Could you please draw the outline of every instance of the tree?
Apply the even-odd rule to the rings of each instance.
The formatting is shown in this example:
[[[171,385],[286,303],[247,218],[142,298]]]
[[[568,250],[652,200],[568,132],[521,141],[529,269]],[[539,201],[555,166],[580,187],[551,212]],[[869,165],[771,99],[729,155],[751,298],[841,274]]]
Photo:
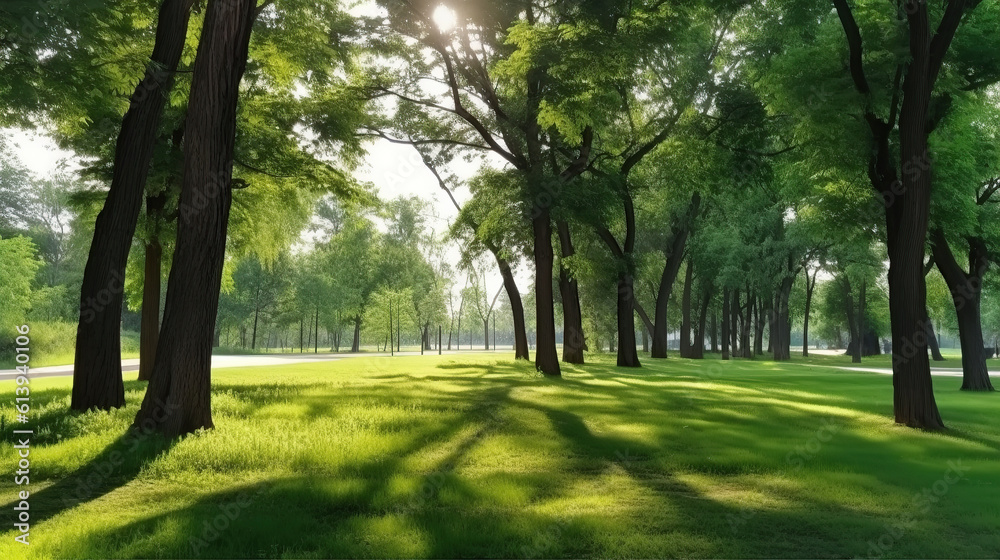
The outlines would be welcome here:
[[[736,11],[742,6],[740,2],[720,3],[707,10],[697,4],[684,8],[659,2],[648,6],[635,6],[629,15],[636,20],[621,28],[631,31],[627,34],[608,24],[612,40],[622,41],[614,56],[627,60],[618,78],[617,91],[621,94],[612,109],[622,116],[609,122],[612,133],[599,128],[598,132],[608,145],[599,145],[596,160],[603,164],[591,166],[591,171],[599,176],[608,196],[604,197],[609,205],[620,206],[612,215],[598,220],[597,231],[619,264],[618,299],[618,366],[634,367],[640,366],[636,350],[634,313],[635,303],[635,248],[637,231],[634,198],[638,188],[633,177],[634,171],[645,159],[679,130],[684,116],[694,111],[700,97],[708,106],[715,94],[715,61]],[[664,315],[666,300],[659,302],[655,315],[661,322],[652,326],[654,357],[665,357],[666,328]],[[669,260],[664,270],[663,291],[667,291],[673,266]],[[668,68],[674,75],[670,81],[662,79]],[[612,231],[612,226],[620,231],[617,238]],[[600,68],[600,73],[610,72],[605,68]],[[593,194],[588,192],[586,198],[593,199]]]
[[[387,53],[408,70],[400,75],[398,69],[385,71],[370,85],[374,96],[393,98],[406,113],[427,115],[424,121],[439,119],[452,125],[452,134],[423,136],[416,130],[411,142],[455,144],[495,153],[520,174],[525,189],[517,195],[531,208],[527,217],[532,227],[532,254],[535,266],[536,332],[537,340],[536,367],[546,375],[560,375],[559,361],[556,349],[553,298],[552,210],[564,186],[584,172],[590,157],[590,136],[585,125],[568,127],[574,131],[550,129],[548,97],[559,97],[561,81],[574,79],[573,71],[566,72],[566,41],[560,41],[560,25],[572,25],[577,16],[593,21],[593,14],[556,4],[553,11],[532,3],[525,6],[494,4],[457,12],[458,26],[445,30],[439,29],[423,5],[411,2],[384,1],[394,33],[407,38],[417,48]],[[553,171],[549,149],[567,148],[576,153],[568,164]],[[444,75],[446,92],[435,96],[422,89],[420,82]],[[584,58],[573,59],[578,68],[592,61]],[[397,138],[411,136],[403,132],[391,135]],[[400,45],[400,41],[389,41],[385,44]]]
[[[894,98],[889,119],[884,120],[869,109],[865,116],[877,147],[873,152],[869,166],[873,187],[880,193],[892,193],[896,198],[886,205],[886,243],[890,262],[889,279],[893,350],[894,407],[897,422],[924,429],[940,429],[944,427],[934,399],[926,347],[926,288],[923,268],[929,211],[932,166],[928,154],[928,137],[934,126],[927,123],[937,115],[931,115],[931,102],[945,57],[967,10],[973,10],[979,1],[953,0],[947,1],[937,29],[933,32],[927,3],[916,0],[904,0],[900,7],[908,24],[909,61],[904,72],[900,64],[901,89],[892,92],[902,98],[898,106],[899,148],[899,169],[890,162],[889,134],[895,126],[897,106]],[[834,4],[843,25],[851,55],[851,76],[860,95],[867,96],[872,92],[864,70],[862,37],[847,0],[835,0]]]
[[[160,338],[151,381],[134,425],[142,428],[149,424],[170,438],[212,426],[210,397],[211,350],[219,299],[230,205],[232,200],[232,165],[239,85],[246,67],[251,31],[257,12],[255,0],[224,2],[217,0],[209,4],[196,59],[188,112],[189,122],[184,151],[184,179],[180,202],[181,217]]]
[[[469,183],[473,198],[464,206],[460,208],[449,190],[449,196],[460,212],[459,217],[452,229],[451,235],[459,239],[467,258],[472,255],[487,251],[492,254],[499,270],[511,309],[515,342],[515,359],[529,359],[522,298],[514,277],[515,266],[522,256],[528,243],[527,229],[520,218],[524,213],[524,209],[517,199],[512,200],[508,193],[521,189],[509,185],[519,180],[515,174],[484,170]],[[432,168],[436,176],[440,179],[438,172]],[[448,189],[442,180],[442,188]],[[467,231],[473,235],[463,235]]]
[[[20,236],[11,238],[0,238],[0,266],[5,272],[0,278],[0,301],[5,302],[0,308],[0,326],[5,336],[10,334],[12,327],[24,321],[32,300],[32,287],[34,276],[40,265],[36,255],[36,249],[29,238]]]
[[[760,49],[752,49],[765,64],[771,77],[760,84],[782,82],[775,91],[776,108],[800,118],[796,131],[802,139],[822,140],[844,148],[814,162],[828,173],[837,168],[842,176],[865,174],[872,198],[882,203],[883,235],[890,263],[888,280],[892,321],[894,405],[896,421],[916,428],[939,429],[943,427],[933,395],[926,341],[926,289],[923,270],[933,165],[928,153],[928,138],[949,110],[949,100],[963,89],[979,89],[995,80],[995,63],[984,59],[974,60],[976,49],[966,50],[956,36],[963,21],[978,27],[974,10],[981,2],[960,0],[944,2],[940,6],[914,0],[888,4],[866,1],[834,0],[834,12],[825,7],[796,2],[774,3],[766,10],[799,26],[752,25],[782,36],[762,40]],[[829,56],[846,50],[846,75],[842,56]],[[867,222],[874,222],[877,215],[874,211]],[[853,88],[853,98],[843,94]],[[949,76],[939,83],[938,76]]]
[[[125,404],[120,365],[120,323],[126,262],[134,233],[159,122],[167,99],[167,93],[184,48],[189,16],[194,0],[164,0],[159,13],[156,42],[143,80],[132,94],[130,107],[123,120],[115,151],[114,174],[108,196],[94,226],[94,237],[84,274],[80,300],[81,313],[77,336],[71,409],[78,410],[117,408]],[[106,299],[106,303],[94,304]]]
[[[943,134],[934,137],[930,147],[940,161],[935,172],[935,198],[931,206],[932,225],[930,235],[932,260],[940,272],[948,288],[955,308],[962,351],[963,377],[962,390],[993,391],[986,363],[981,314],[981,298],[984,279],[993,262],[1000,240],[992,224],[997,217],[994,195],[1000,188],[1000,149],[997,144],[1000,134],[995,123],[998,115],[995,95],[976,93],[954,101],[954,107],[940,125]],[[960,265],[951,246],[963,247],[960,253],[968,266]],[[928,335],[929,342],[933,340],[933,334]]]

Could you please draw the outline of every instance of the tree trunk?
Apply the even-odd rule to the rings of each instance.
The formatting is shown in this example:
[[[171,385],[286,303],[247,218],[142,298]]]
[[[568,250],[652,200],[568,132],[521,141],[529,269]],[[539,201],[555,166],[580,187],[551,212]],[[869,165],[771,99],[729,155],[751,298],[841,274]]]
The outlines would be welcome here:
[[[315,310],[314,333],[315,333],[314,340],[314,353],[318,353],[318,341],[319,335],[318,337],[319,317],[319,307],[317,306]]]
[[[812,298],[816,283],[819,269],[817,268],[814,272],[811,280],[807,268],[806,275],[806,282],[807,286],[804,312],[803,329],[803,357],[809,357],[808,347],[809,345],[808,339],[809,327],[809,322]]]
[[[730,333],[731,326],[730,307],[730,293],[728,288],[723,290],[721,337],[722,345],[721,352],[723,360],[730,360],[730,342],[731,338]]]
[[[981,294],[983,277],[989,266],[988,253],[982,240],[975,238],[969,238],[969,254],[970,272],[966,273],[957,262],[949,246],[942,230],[938,228],[932,232],[931,236],[934,259],[948,286],[956,309],[962,355],[963,377],[962,390],[979,391],[994,391],[989,377],[983,340],[981,318]],[[932,326],[928,326],[929,339],[933,339]]]
[[[554,318],[553,279],[554,256],[552,246],[552,230],[549,210],[544,208],[538,210],[538,215],[532,219],[534,260],[536,269],[535,280],[536,306],[536,369],[546,375],[560,376],[559,358],[556,347]]]
[[[159,333],[159,317],[161,293],[162,258],[162,247],[158,234],[158,227],[161,212],[166,202],[165,193],[146,198],[147,216],[153,223],[153,233],[145,246],[142,308],[140,332],[140,359],[138,379],[148,381],[151,375],[155,358]],[[216,340],[214,346],[218,345]]]
[[[562,299],[564,323],[563,338],[563,353],[562,360],[567,363],[580,364],[584,363],[585,338],[582,326],[582,314],[577,280],[571,276],[568,270],[565,266],[560,265],[559,280],[559,287]],[[561,220],[556,223],[560,241],[561,255],[563,259],[574,256],[575,252],[567,222]]]
[[[888,275],[893,345],[894,410],[896,422],[925,429],[940,429],[944,427],[935,401],[926,344],[926,287],[923,272],[923,262],[929,214],[930,172],[927,120],[932,86],[941,62],[935,61],[936,68],[932,69],[930,49],[931,37],[926,3],[908,0],[903,7],[909,21],[910,54],[912,58],[907,67],[899,125],[900,159],[903,171],[900,193],[886,209],[888,255],[890,263]],[[953,33],[943,39],[950,42]]]
[[[764,351],[763,341],[765,328],[766,318],[772,315],[771,302],[771,298],[758,297],[755,309],[754,334],[754,346],[756,355],[763,355]],[[769,347],[773,345],[773,337],[769,337]]]
[[[863,342],[862,340],[863,336],[860,330],[860,326],[855,309],[855,304],[853,294],[853,289],[845,274],[842,281],[842,285],[845,292],[846,311],[849,330],[848,352],[852,358],[852,363],[861,363],[861,359]]]
[[[692,196],[688,210],[681,223],[675,225],[672,229],[672,235],[666,250],[666,263],[659,283],[654,313],[654,326],[652,338],[651,358],[667,358],[667,341],[668,337],[667,310],[668,303],[676,277],[683,259],[685,245],[691,229],[691,223],[698,212],[700,204],[700,195],[696,192]]]
[[[125,405],[121,365],[120,328],[126,264],[137,222],[160,121],[174,74],[185,44],[192,0],[164,0],[159,12],[154,48],[142,82],[135,88],[116,143],[113,173],[110,189],[94,226],[94,234],[81,286],[80,315],[76,339],[71,409],[81,411],[95,409],[107,410]]]
[[[752,349],[750,343],[750,314],[755,302],[755,298],[750,292],[748,287],[747,292],[746,306],[745,304],[746,313],[744,315],[742,307],[740,311],[741,329],[740,344],[741,356],[744,358],[753,358]]]
[[[232,197],[231,182],[239,85],[246,67],[249,41],[256,12],[256,0],[209,2],[194,68],[188,111],[188,133],[184,148],[184,179],[179,208],[181,214],[158,352],[151,381],[135,422],[137,427],[158,429],[169,438],[213,426],[210,401],[211,339],[216,320],[225,252],[227,227]]]
[[[929,318],[927,321],[927,330],[928,344],[932,359],[935,361],[944,361],[945,359],[941,354],[933,323]]]
[[[159,331],[160,286],[161,282],[162,248],[158,238],[153,238],[145,245],[143,293],[142,312],[140,331],[140,359],[138,380],[149,381],[152,370],[152,366],[155,358]]]
[[[735,288],[732,292],[730,308],[730,345],[732,357],[739,357],[739,326],[740,304],[740,290]]]
[[[617,365],[621,367],[640,367],[635,336],[634,309],[633,296],[634,292],[633,277],[629,274],[619,275],[618,284],[617,309],[618,346],[617,357]]]
[[[686,267],[685,280],[682,296],[682,319],[680,331],[679,351],[682,358],[691,358],[691,294],[693,275],[693,266],[691,260],[689,259]]]
[[[905,0],[900,7],[907,18],[910,60],[906,67],[902,88],[902,103],[899,115],[899,167],[895,165],[890,140],[894,127],[891,116],[888,122],[870,111],[864,116],[872,134],[872,150],[868,166],[869,178],[873,187],[885,202],[886,246],[890,264],[888,274],[890,312],[892,331],[894,404],[895,421],[913,427],[935,430],[944,428],[934,397],[926,339],[926,286],[922,268],[929,214],[931,162],[928,153],[928,116],[931,94],[945,56],[968,7],[974,7],[961,0],[947,3],[944,15],[932,42],[927,3],[916,0]],[[870,96],[871,90],[865,76],[862,37],[847,0],[835,0],[834,4],[846,33],[850,54],[850,72],[856,88],[861,95]],[[899,168],[904,177],[899,181]],[[894,106],[889,114],[896,115]]]
[[[256,350],[256,339],[258,326],[259,308],[260,288],[258,284],[257,292],[256,290],[257,296],[255,303],[254,316],[252,331],[251,344],[251,350]]]
[[[691,349],[692,358],[697,359],[704,359],[705,336],[705,332],[709,305],[711,297],[711,291],[709,286],[703,286],[702,302],[698,316],[698,322],[693,345]]]
[[[867,342],[869,338],[866,318],[867,308],[867,286],[866,279],[862,278],[859,292],[858,315],[858,330],[859,336],[857,352],[859,356],[869,356],[873,354],[871,349],[866,350]]]
[[[353,334],[351,352],[356,353],[360,352],[360,329],[362,320],[360,315],[354,318],[354,330]]]
[[[774,319],[774,326],[773,357],[775,361],[785,361],[790,360],[790,336],[789,301],[794,279],[789,270],[780,282],[775,309],[772,315]]]
[[[515,341],[515,359],[529,359],[523,303],[510,266],[506,260],[496,256],[506,292],[511,306]],[[451,333],[449,333],[449,341],[448,348],[450,351],[451,339]]]
[[[717,309],[714,305],[711,312],[710,333],[710,344],[712,353],[718,353],[718,324]]]

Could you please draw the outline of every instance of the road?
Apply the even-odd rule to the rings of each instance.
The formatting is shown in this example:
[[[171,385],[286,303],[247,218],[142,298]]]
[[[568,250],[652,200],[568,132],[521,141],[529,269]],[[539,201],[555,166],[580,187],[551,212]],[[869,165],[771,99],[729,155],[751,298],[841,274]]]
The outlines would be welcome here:
[[[233,355],[212,355],[212,369],[244,367],[273,366],[334,361],[343,359],[367,357],[387,357],[391,355],[387,352],[383,353],[364,352],[355,354],[345,353]],[[29,368],[31,378],[70,376],[73,374],[73,365],[65,365]],[[139,359],[122,359],[122,373],[138,371]],[[443,351],[443,354],[474,353],[513,353],[507,348],[501,350]],[[0,370],[0,380],[14,379],[19,374],[15,369]],[[420,355],[420,351],[395,352],[395,356],[409,356]],[[437,354],[437,350],[427,351],[427,354]]]
[[[892,368],[862,367],[834,366],[821,366],[824,367],[829,367],[842,370],[857,372],[867,372],[892,375]],[[963,377],[962,368],[940,368],[932,367],[931,370],[932,375],[940,376],[959,377]],[[992,379],[1000,378],[1000,371],[996,370],[988,370]]]
[[[275,366],[335,361],[345,359],[367,357],[388,357],[389,353],[321,353],[317,354],[268,354],[246,355],[212,355],[212,369],[244,367]],[[70,376],[74,373],[72,365],[61,365],[33,368],[29,369],[32,378]],[[892,368],[817,365],[821,367],[846,371],[873,373],[891,375]],[[962,377],[962,368],[947,368],[931,367],[931,374],[938,376]],[[134,372],[138,370],[139,359],[124,359],[122,363],[122,372]],[[444,351],[443,354],[475,353],[494,352],[507,354],[512,351],[506,348],[501,350]],[[0,370],[0,380],[12,379],[18,375],[16,370]],[[405,351],[394,353],[398,356],[409,356],[420,355],[420,351]],[[989,370],[991,378],[1000,378],[1000,370]],[[436,354],[436,351],[429,351],[428,354]]]

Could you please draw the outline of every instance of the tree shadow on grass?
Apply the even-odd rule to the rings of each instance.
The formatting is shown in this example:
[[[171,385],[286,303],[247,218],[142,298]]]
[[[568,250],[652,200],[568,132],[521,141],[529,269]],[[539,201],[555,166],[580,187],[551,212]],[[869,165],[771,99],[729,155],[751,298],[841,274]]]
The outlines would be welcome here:
[[[656,556],[851,556],[865,553],[863,539],[878,537],[884,529],[879,519],[851,519],[873,514],[863,504],[809,491],[795,475],[770,491],[777,497],[770,506],[748,509],[690,482],[688,476],[709,477],[719,485],[762,469],[773,472],[783,466],[738,453],[747,449],[783,460],[785,452],[807,442],[820,419],[802,404],[832,404],[821,395],[785,392],[762,395],[757,385],[748,386],[741,408],[733,409],[729,392],[696,391],[693,402],[667,383],[660,387],[629,383],[595,385],[574,377],[552,380],[523,375],[523,368],[487,366],[469,363],[469,375],[405,376],[376,386],[392,404],[391,390],[396,386],[411,389],[397,399],[456,412],[445,421],[419,426],[406,441],[387,454],[345,465],[334,474],[291,476],[197,496],[195,501],[118,526],[88,532],[78,543],[89,557],[389,556],[393,557]],[[513,416],[500,410],[507,405],[548,421],[551,432],[528,431],[528,451],[546,453],[549,433],[561,443],[552,469],[540,472],[464,471],[471,452]],[[259,408],[287,400],[306,406],[311,419],[329,416],[336,403],[372,397],[372,385],[336,387],[323,383],[303,386],[224,385],[217,388],[234,394],[241,407]],[[575,484],[597,482],[622,473],[643,490],[643,500],[622,512],[567,510],[544,506],[580,496]],[[664,457],[681,451],[678,446],[697,444],[706,439],[713,454],[677,473],[665,467]],[[889,441],[875,448],[863,434],[843,433],[829,449],[865,447],[886,457],[905,454],[906,447]],[[494,481],[518,488],[527,500],[507,509],[490,492]],[[600,430],[600,418],[618,414],[622,424],[640,425],[637,437],[624,437],[617,424]],[[439,457],[427,471],[415,472],[409,459],[428,450]],[[531,386],[567,388],[565,393],[520,393],[512,403],[512,390]],[[677,414],[700,421],[700,435],[683,434]],[[869,473],[887,491],[896,491],[893,472]],[[870,404],[837,402],[835,408],[867,410]],[[310,390],[335,390],[335,399],[312,396]],[[919,467],[921,477],[941,476],[933,467]],[[759,434],[782,433],[782,440],[759,439]],[[856,468],[852,463],[834,458],[844,469]],[[638,545],[626,541],[633,537],[651,539]],[[754,406],[768,412],[754,417]],[[418,379],[429,385],[413,389]]]
[[[30,493],[31,520],[33,524],[45,521],[65,511],[100,498],[133,480],[144,467],[169,451],[174,442],[157,433],[129,430],[85,464],[69,475],[41,489]],[[16,500],[2,507],[9,510],[17,504]]]
[[[452,398],[466,401],[466,412],[444,425],[421,431],[389,454],[342,466],[335,478],[313,474],[267,480],[234,489],[206,494],[191,504],[130,522],[126,525],[89,532],[80,542],[60,544],[96,557],[138,556],[197,557],[362,556],[378,537],[387,539],[379,545],[385,555],[402,557],[431,555],[428,541],[420,548],[407,548],[405,538],[394,544],[401,531],[421,540],[431,534],[423,525],[436,526],[440,516],[438,495],[444,487],[456,485],[455,470],[466,456],[499,422],[496,410],[507,401],[510,388],[500,385],[489,390]],[[407,460],[431,446],[445,445],[447,450],[430,471],[422,474],[407,470]],[[392,488],[389,483],[401,476],[413,482],[413,487]],[[446,515],[452,524],[461,522],[459,511]],[[355,537],[365,535],[360,543]]]

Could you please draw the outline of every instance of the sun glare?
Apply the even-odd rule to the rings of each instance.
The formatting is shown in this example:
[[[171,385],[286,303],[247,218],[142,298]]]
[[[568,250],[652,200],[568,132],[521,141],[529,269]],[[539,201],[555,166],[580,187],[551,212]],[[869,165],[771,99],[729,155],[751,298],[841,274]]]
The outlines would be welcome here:
[[[457,21],[455,12],[451,9],[444,5],[439,5],[435,10],[432,17],[439,30],[444,33],[448,32],[455,28]]]

